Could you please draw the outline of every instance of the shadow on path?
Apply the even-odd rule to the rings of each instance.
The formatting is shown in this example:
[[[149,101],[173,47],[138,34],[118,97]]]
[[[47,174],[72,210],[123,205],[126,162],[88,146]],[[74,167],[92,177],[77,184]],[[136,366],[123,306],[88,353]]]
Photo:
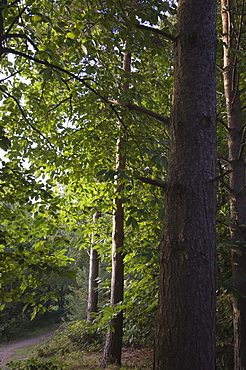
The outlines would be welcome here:
[[[32,346],[34,346],[40,343],[45,339],[50,336],[54,334],[55,330],[41,334],[34,338],[24,340],[20,341],[1,347],[0,348],[0,369],[2,370],[6,370],[6,365],[14,355],[16,350],[20,348]]]

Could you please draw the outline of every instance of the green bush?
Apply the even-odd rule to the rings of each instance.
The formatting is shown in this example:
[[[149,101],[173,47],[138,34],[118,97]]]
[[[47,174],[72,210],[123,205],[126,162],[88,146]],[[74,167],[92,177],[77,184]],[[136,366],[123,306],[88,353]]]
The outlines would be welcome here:
[[[104,333],[102,329],[94,325],[87,321],[83,320],[84,321],[78,321],[73,323],[67,327],[66,332],[67,335],[73,345],[78,349],[94,350],[99,349],[101,348],[104,340]]]
[[[44,362],[34,358],[32,358],[28,360],[18,361],[16,362],[12,361],[6,365],[8,369],[15,370],[64,370],[68,368],[66,367],[60,363],[57,362],[57,360],[49,360]]]
[[[40,357],[44,357],[48,358],[56,355],[60,356],[77,351],[94,351],[102,349],[105,337],[103,330],[94,325],[89,322],[82,320],[83,321],[78,321],[64,324],[48,342],[42,345],[37,348],[37,355]]]

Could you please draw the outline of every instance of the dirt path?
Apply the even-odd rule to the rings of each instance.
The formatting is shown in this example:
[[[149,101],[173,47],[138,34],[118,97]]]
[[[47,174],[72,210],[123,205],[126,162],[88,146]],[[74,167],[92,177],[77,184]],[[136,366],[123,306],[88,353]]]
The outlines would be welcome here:
[[[5,370],[6,368],[6,363],[10,361],[11,357],[13,357],[15,353],[15,350],[20,348],[32,346],[42,342],[43,340],[44,339],[53,334],[54,334],[54,330],[53,330],[40,335],[34,338],[29,339],[10,344],[2,347],[0,347],[0,369]]]

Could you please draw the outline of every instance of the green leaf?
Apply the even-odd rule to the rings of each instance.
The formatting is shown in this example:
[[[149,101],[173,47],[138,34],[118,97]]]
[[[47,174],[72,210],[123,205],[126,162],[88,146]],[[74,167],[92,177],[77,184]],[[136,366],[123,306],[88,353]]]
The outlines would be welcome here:
[[[101,169],[103,170],[98,171],[96,175],[99,176],[100,176],[106,173],[108,171],[105,169]]]
[[[138,227],[138,223],[137,221],[134,217],[130,216],[129,216],[126,222],[126,226],[130,226],[130,224],[133,228],[134,229],[138,229],[139,225]]]
[[[104,176],[104,181],[106,181],[110,179],[110,180],[114,179],[114,178],[118,173],[118,172],[114,170],[110,170],[106,172]]]
[[[46,68],[42,71],[43,73],[43,78],[45,82],[51,79],[52,75],[52,73],[53,73],[51,68]]]
[[[134,188],[133,187],[132,185],[128,185],[124,188],[128,191],[130,191]]]
[[[7,151],[11,146],[11,141],[5,136],[1,136],[0,139],[0,148],[4,150],[5,151]]]
[[[76,38],[76,34],[75,33],[71,31],[72,32],[68,32],[66,35],[67,37],[71,39],[75,39]]]
[[[34,14],[33,18],[34,22],[37,22],[42,20],[43,18],[44,17],[40,14]]]

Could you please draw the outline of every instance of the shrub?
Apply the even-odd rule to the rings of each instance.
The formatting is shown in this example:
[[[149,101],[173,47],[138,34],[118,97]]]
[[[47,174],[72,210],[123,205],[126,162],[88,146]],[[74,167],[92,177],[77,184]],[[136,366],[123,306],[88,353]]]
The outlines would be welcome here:
[[[42,345],[37,348],[37,352],[38,356],[43,357],[49,357],[57,355],[63,356],[66,354],[71,353],[75,351],[81,351],[85,350],[90,351],[94,351],[102,349],[105,336],[103,330],[94,325],[89,322],[83,320],[64,324],[49,341]]]
[[[8,369],[15,370],[63,370],[67,369],[67,368],[56,360],[49,360],[44,362],[34,358],[30,358],[32,359],[20,361],[14,362],[16,361],[12,361],[6,365]]]

